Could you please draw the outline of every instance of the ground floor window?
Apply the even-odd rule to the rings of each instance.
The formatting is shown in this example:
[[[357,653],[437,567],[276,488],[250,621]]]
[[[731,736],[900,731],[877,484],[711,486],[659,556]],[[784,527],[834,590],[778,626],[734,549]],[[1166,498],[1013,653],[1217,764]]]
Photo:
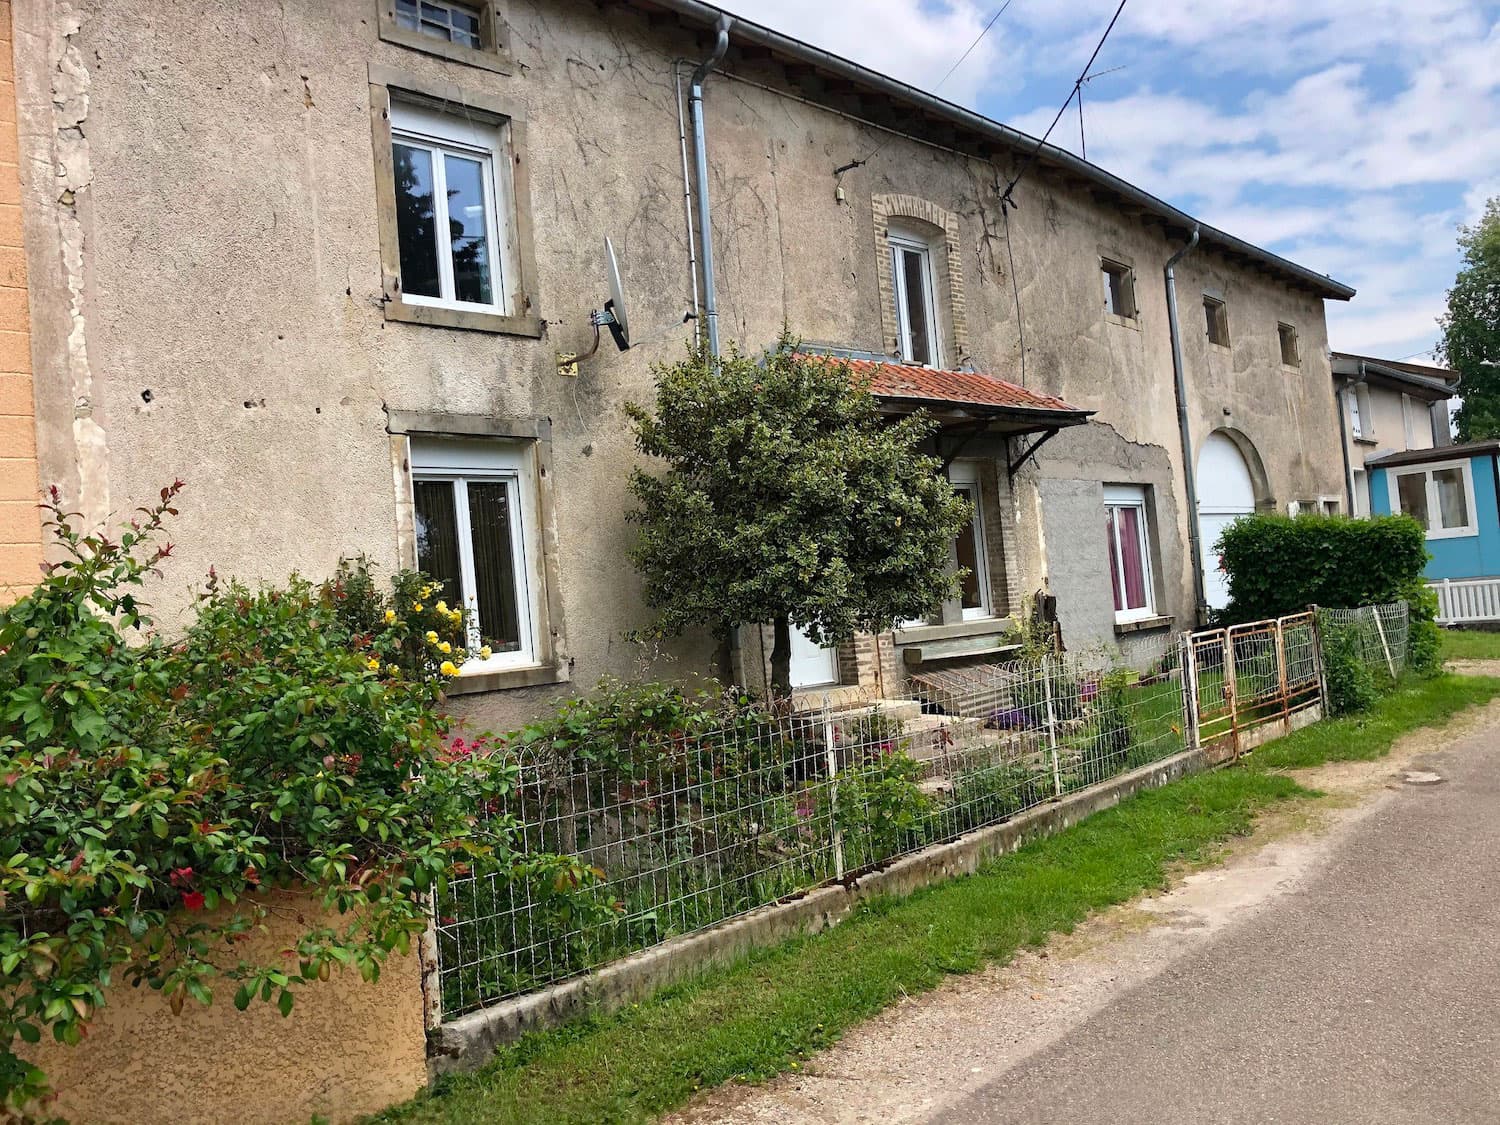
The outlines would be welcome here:
[[[1147,493],[1143,486],[1110,485],[1105,487],[1105,523],[1116,622],[1125,622],[1155,616],[1146,510]]]
[[[531,559],[534,554],[531,512],[535,510],[531,443],[485,439],[414,439],[410,445],[418,568],[441,583],[443,599],[468,611],[468,647],[472,653],[488,647],[493,654],[487,659],[472,658],[463,668],[464,673],[487,671],[536,663]]]
[[[980,484],[979,467],[976,462],[955,462],[950,466],[949,477],[953,489],[969,501],[972,507],[972,516],[959,531],[956,541],[957,566],[966,572],[961,584],[960,603],[964,620],[993,616],[990,594],[986,537],[982,506],[983,494]]]
[[[1474,535],[1478,532],[1474,522],[1474,489],[1468,461],[1453,461],[1408,468],[1389,470],[1391,509],[1409,515],[1425,528],[1429,539]]]

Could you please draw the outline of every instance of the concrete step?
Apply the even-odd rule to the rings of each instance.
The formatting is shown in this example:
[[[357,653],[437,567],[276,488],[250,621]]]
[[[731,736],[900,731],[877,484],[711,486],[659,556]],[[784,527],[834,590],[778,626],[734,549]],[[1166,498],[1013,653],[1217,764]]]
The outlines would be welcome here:
[[[877,713],[888,719],[896,719],[906,722],[919,718],[921,714],[921,702],[913,699],[886,699],[842,708],[835,711],[832,716],[837,724],[868,717]]]

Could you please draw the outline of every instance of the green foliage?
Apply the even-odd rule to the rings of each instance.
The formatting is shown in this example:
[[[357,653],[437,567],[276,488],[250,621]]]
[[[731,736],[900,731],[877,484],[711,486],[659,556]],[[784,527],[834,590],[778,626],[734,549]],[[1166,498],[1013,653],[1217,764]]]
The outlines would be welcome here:
[[[655,413],[632,406],[638,448],[668,465],[660,477],[637,470],[631,482],[641,536],[631,556],[644,577],[646,602],[659,614],[650,635],[667,636],[707,625],[722,635],[733,626],[771,622],[794,623],[822,644],[845,640],[859,630],[877,632],[933,612],[957,587],[949,566],[950,545],[968,514],[968,504],[941,478],[939,461],[919,451],[935,425],[921,415],[888,422],[870,393],[843,362],[797,354],[793,340],[785,339],[754,359],[734,353],[716,360],[699,350],[677,364],[658,367]],[[786,655],[779,645],[775,686],[787,691]]]
[[[874,745],[863,748],[856,761],[839,772],[836,785],[827,790],[833,797],[833,822],[842,834],[845,868],[851,871],[881,863],[921,845],[932,803],[918,786],[922,767],[902,747]]]
[[[477,831],[472,815],[509,793],[514,775],[501,759],[449,753],[446,722],[433,712],[450,653],[426,653],[426,619],[400,591],[425,587],[420,576],[399,576],[395,595],[381,594],[357,566],[322,587],[296,578],[284,588],[253,591],[211,577],[183,638],[171,644],[149,629],[135,592],[173,548],[158,542],[181,485],[178,481],[114,539],[84,532],[52,493],[49,525],[62,556],[35,590],[0,615],[0,917],[0,965],[7,983],[0,1005],[0,1105],[18,1114],[44,1090],[45,1077],[13,1052],[45,1034],[76,1045],[113,981],[158,989],[174,1007],[213,1000],[215,979],[227,979],[240,1009],[259,999],[290,1012],[296,989],[349,965],[371,980],[392,950],[404,950],[426,922],[422,894],[442,889],[453,870],[493,871],[511,863],[509,824],[500,818]],[[323,914],[309,921],[289,960],[250,964],[235,946],[266,916],[268,891],[309,888]]]
[[[1438,323],[1443,333],[1437,350],[1444,363],[1462,375],[1462,403],[1455,415],[1460,440],[1468,442],[1500,437],[1500,196],[1487,201],[1484,214],[1476,225],[1459,229],[1458,243],[1463,262],[1448,295],[1448,307]]]
[[[1229,623],[1277,617],[1302,611],[1311,604],[1338,609],[1406,600],[1411,612],[1409,667],[1422,674],[1433,674],[1439,667],[1436,596],[1424,585],[1423,570],[1428,559],[1425,532],[1417,522],[1403,515],[1358,519],[1308,514],[1294,517],[1258,513],[1238,520],[1225,529],[1216,546],[1221,565],[1228,575],[1231,601],[1220,617]]]
[[[1324,673],[1327,687],[1326,704],[1329,715],[1341,715],[1368,710],[1381,695],[1372,665],[1364,659],[1364,648],[1355,626],[1324,621],[1321,630]]]

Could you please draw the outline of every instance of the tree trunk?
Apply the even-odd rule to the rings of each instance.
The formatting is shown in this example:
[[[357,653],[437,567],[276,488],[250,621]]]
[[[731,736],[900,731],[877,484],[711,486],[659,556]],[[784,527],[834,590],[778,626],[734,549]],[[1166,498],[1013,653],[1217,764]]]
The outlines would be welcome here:
[[[788,616],[783,614],[776,618],[773,625],[774,637],[771,659],[771,684],[773,696],[779,699],[790,698],[792,690],[790,681],[791,629]]]

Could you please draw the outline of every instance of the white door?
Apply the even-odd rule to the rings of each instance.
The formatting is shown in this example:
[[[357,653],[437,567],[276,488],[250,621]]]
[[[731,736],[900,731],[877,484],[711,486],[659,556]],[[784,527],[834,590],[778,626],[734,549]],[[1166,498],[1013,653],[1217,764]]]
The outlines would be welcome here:
[[[1214,546],[1223,530],[1237,518],[1255,512],[1255,491],[1249,468],[1235,443],[1223,433],[1209,434],[1199,455],[1197,480],[1199,528],[1203,557],[1205,599],[1211,608],[1222,610],[1229,602],[1227,576],[1220,568],[1218,554]]]
[[[813,641],[799,628],[794,625],[791,632],[790,682],[793,688],[804,688],[838,683],[837,648],[820,646]]]

